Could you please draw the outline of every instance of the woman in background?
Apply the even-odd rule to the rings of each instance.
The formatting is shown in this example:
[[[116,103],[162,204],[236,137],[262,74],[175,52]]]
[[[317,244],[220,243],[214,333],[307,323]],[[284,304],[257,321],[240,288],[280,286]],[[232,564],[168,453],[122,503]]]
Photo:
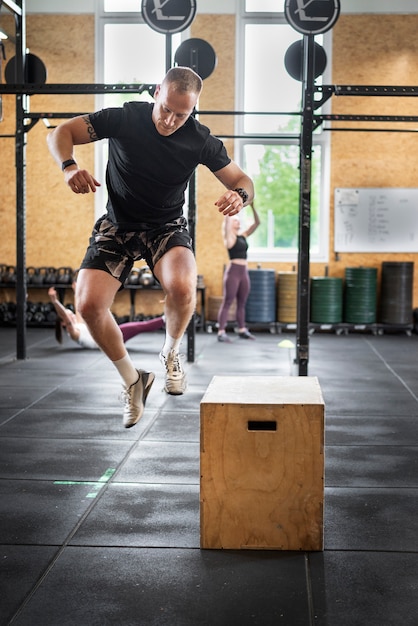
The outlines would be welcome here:
[[[230,344],[231,340],[226,333],[226,328],[229,308],[236,298],[236,318],[238,325],[238,336],[243,339],[256,339],[248,330],[245,324],[245,308],[250,289],[250,283],[247,259],[248,244],[247,239],[258,227],[260,223],[259,217],[253,203],[250,204],[253,214],[253,223],[242,232],[239,218],[226,216],[223,221],[222,227],[224,244],[228,252],[230,262],[224,273],[223,284],[223,300],[218,315],[218,341]]]

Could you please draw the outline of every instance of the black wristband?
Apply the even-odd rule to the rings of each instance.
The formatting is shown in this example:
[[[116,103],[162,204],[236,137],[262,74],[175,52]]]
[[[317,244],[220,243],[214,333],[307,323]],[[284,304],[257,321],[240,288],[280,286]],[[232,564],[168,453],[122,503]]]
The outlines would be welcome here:
[[[245,189],[241,188],[237,188],[233,190],[238,193],[240,196],[244,205],[248,200],[249,196]]]
[[[69,159],[65,161],[63,161],[61,166],[63,171],[68,167],[71,165],[77,165],[76,161],[73,159]]]

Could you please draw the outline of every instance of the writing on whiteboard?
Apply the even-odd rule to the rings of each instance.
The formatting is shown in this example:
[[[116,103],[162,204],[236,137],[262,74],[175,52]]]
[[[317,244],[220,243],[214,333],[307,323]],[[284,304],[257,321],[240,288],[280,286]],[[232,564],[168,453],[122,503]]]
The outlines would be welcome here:
[[[334,224],[335,252],[418,252],[418,188],[336,188],[335,193],[334,211],[335,215]]]

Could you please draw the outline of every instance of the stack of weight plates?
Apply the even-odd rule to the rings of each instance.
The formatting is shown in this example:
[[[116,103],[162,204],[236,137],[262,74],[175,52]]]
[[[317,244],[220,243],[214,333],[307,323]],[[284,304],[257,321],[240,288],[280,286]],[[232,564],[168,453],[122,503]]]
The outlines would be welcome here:
[[[207,313],[206,316],[209,321],[217,321],[218,317],[219,310],[221,306],[223,300],[223,296],[209,296],[208,301]],[[227,321],[236,321],[236,301],[234,300],[229,309]]]
[[[382,262],[381,289],[381,322],[388,324],[411,324],[413,315],[412,310],[413,284],[413,262]]]
[[[311,313],[310,318],[312,323],[326,324],[341,323],[343,319],[343,280],[340,278],[324,277],[312,277],[311,282]]]
[[[277,321],[281,323],[297,323],[297,272],[278,272],[277,295]]]
[[[360,324],[371,324],[376,322],[377,290],[377,268],[371,268],[357,267],[355,268],[346,268],[345,273],[344,316],[347,323]]]
[[[251,286],[250,293],[246,305],[246,322],[259,323],[271,323],[276,321],[276,294],[275,269],[250,269],[249,274]]]

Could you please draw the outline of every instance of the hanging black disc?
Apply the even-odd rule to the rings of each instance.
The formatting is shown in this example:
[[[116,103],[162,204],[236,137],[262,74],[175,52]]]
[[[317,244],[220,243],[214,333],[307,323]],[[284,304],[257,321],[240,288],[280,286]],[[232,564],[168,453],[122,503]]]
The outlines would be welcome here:
[[[286,70],[293,79],[301,81],[303,78],[303,40],[298,40],[289,46],[285,54],[284,62]],[[316,78],[322,74],[326,68],[327,60],[326,54],[324,48],[314,41],[314,74]]]
[[[166,34],[172,34],[180,32],[186,29],[192,22],[195,16],[196,10],[196,0],[166,0],[162,2],[154,0],[142,0],[141,10],[144,21],[155,31]]]
[[[26,84],[38,84],[42,85],[45,84],[47,77],[46,67],[41,59],[32,53],[27,53],[25,56],[26,60],[25,75],[24,80]],[[16,67],[16,57],[12,57],[8,62],[5,68],[5,82],[8,84],[17,84]]]
[[[174,58],[175,63],[180,66],[188,67],[192,69],[203,79],[207,78],[212,73],[216,66],[217,62],[216,54],[212,46],[204,40],[197,38],[193,38],[183,42],[176,51]]]

